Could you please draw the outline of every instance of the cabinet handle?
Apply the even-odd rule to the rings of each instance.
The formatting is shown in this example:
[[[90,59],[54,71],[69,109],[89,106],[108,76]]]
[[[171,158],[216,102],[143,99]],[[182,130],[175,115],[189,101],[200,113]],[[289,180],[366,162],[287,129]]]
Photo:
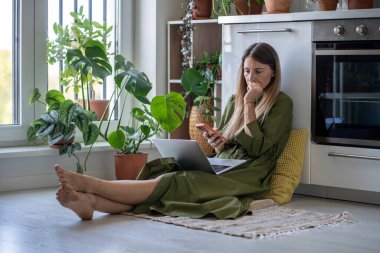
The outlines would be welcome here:
[[[328,156],[338,157],[353,158],[362,159],[371,160],[375,160],[380,161],[380,157],[372,156],[357,155],[351,154],[346,154],[331,152],[330,153],[329,151]]]
[[[255,29],[247,30],[237,31],[237,33],[244,33],[242,34],[249,33],[262,33],[279,32],[290,32],[293,30],[289,28],[280,28],[278,29]]]

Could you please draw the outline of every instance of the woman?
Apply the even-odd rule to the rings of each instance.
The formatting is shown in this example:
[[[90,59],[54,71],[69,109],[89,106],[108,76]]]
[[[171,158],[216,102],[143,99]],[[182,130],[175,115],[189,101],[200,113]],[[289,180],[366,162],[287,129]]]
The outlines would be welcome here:
[[[63,206],[73,210],[81,219],[91,219],[94,211],[110,213],[119,213],[125,211],[132,211],[136,213],[148,213],[155,211],[168,215],[177,216],[200,217],[211,214],[221,219],[238,217],[246,212],[251,201],[260,198],[267,188],[273,168],[287,141],[291,127],[292,111],[292,101],[287,95],[280,91],[280,78],[281,74],[279,60],[276,52],[271,46],[265,43],[255,43],[246,50],[242,58],[236,90],[236,94],[230,98],[221,120],[219,130],[205,132],[204,136],[215,149],[215,156],[220,158],[241,159],[246,159],[247,162],[228,172],[218,175],[214,175],[199,171],[183,171],[173,158],[158,159],[148,163],[139,175],[138,180],[108,181],[74,173],[63,169],[58,165],[54,166],[62,186],[57,193],[57,199]]]

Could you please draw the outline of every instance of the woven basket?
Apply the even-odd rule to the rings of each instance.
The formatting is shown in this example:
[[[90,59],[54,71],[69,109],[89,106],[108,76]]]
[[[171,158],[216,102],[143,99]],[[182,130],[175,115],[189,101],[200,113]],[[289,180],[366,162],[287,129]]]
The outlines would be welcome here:
[[[194,106],[193,106],[190,114],[189,123],[189,131],[190,139],[195,140],[198,142],[201,148],[206,155],[210,155],[213,152],[214,148],[208,144],[207,139],[204,138],[201,131],[198,130],[195,125],[199,123],[204,123],[212,127],[213,127],[213,122],[210,118],[208,121],[205,115],[204,116],[205,105],[200,106],[202,107]]]

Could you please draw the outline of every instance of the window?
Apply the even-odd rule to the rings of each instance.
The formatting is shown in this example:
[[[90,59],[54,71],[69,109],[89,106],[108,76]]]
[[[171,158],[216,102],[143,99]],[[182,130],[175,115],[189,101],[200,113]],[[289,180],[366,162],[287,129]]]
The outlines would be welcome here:
[[[47,65],[47,48],[46,41],[53,36],[52,24],[56,22],[64,25],[72,23],[71,12],[83,6],[85,17],[100,23],[107,22],[108,26],[113,25],[113,31],[109,37],[112,42],[112,52],[117,51],[127,56],[131,55],[132,29],[130,25],[132,21],[131,9],[133,0],[34,0],[8,0],[2,2],[2,8],[0,8],[0,33],[5,34],[12,34],[12,36],[3,36],[0,42],[0,100],[1,104],[0,115],[0,146],[6,146],[25,145],[27,129],[32,121],[40,115],[45,110],[42,105],[29,106],[28,99],[34,88],[39,88],[43,95],[48,89],[62,89],[59,74],[63,64]],[[97,85],[96,90],[97,97],[102,99],[110,97],[114,88],[112,78],[111,76],[104,85]],[[129,39],[124,39],[117,43],[119,37]],[[72,94],[65,94],[65,96],[72,96]],[[124,15],[115,15],[122,12]],[[123,19],[121,23],[118,19]]]
[[[19,116],[17,104],[16,104],[18,92],[17,85],[17,80],[13,73],[17,73],[17,40],[18,34],[17,13],[18,9],[16,1],[4,1],[0,10],[0,33],[4,35],[6,34],[12,36],[2,36],[0,43],[0,100],[3,108],[0,111],[0,125],[7,125],[18,124]]]

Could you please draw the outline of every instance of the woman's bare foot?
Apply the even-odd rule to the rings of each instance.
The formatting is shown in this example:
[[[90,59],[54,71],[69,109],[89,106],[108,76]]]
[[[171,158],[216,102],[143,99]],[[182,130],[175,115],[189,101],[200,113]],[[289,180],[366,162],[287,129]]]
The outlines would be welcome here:
[[[54,167],[57,175],[61,184],[66,184],[70,185],[72,189],[78,192],[95,193],[96,193],[99,185],[100,181],[99,179],[88,176],[73,172],[63,169],[60,165],[56,164]]]
[[[70,185],[63,183],[57,192],[56,197],[60,204],[76,213],[82,220],[92,220],[94,210],[95,202],[95,198],[92,194],[86,193],[76,192]]]

